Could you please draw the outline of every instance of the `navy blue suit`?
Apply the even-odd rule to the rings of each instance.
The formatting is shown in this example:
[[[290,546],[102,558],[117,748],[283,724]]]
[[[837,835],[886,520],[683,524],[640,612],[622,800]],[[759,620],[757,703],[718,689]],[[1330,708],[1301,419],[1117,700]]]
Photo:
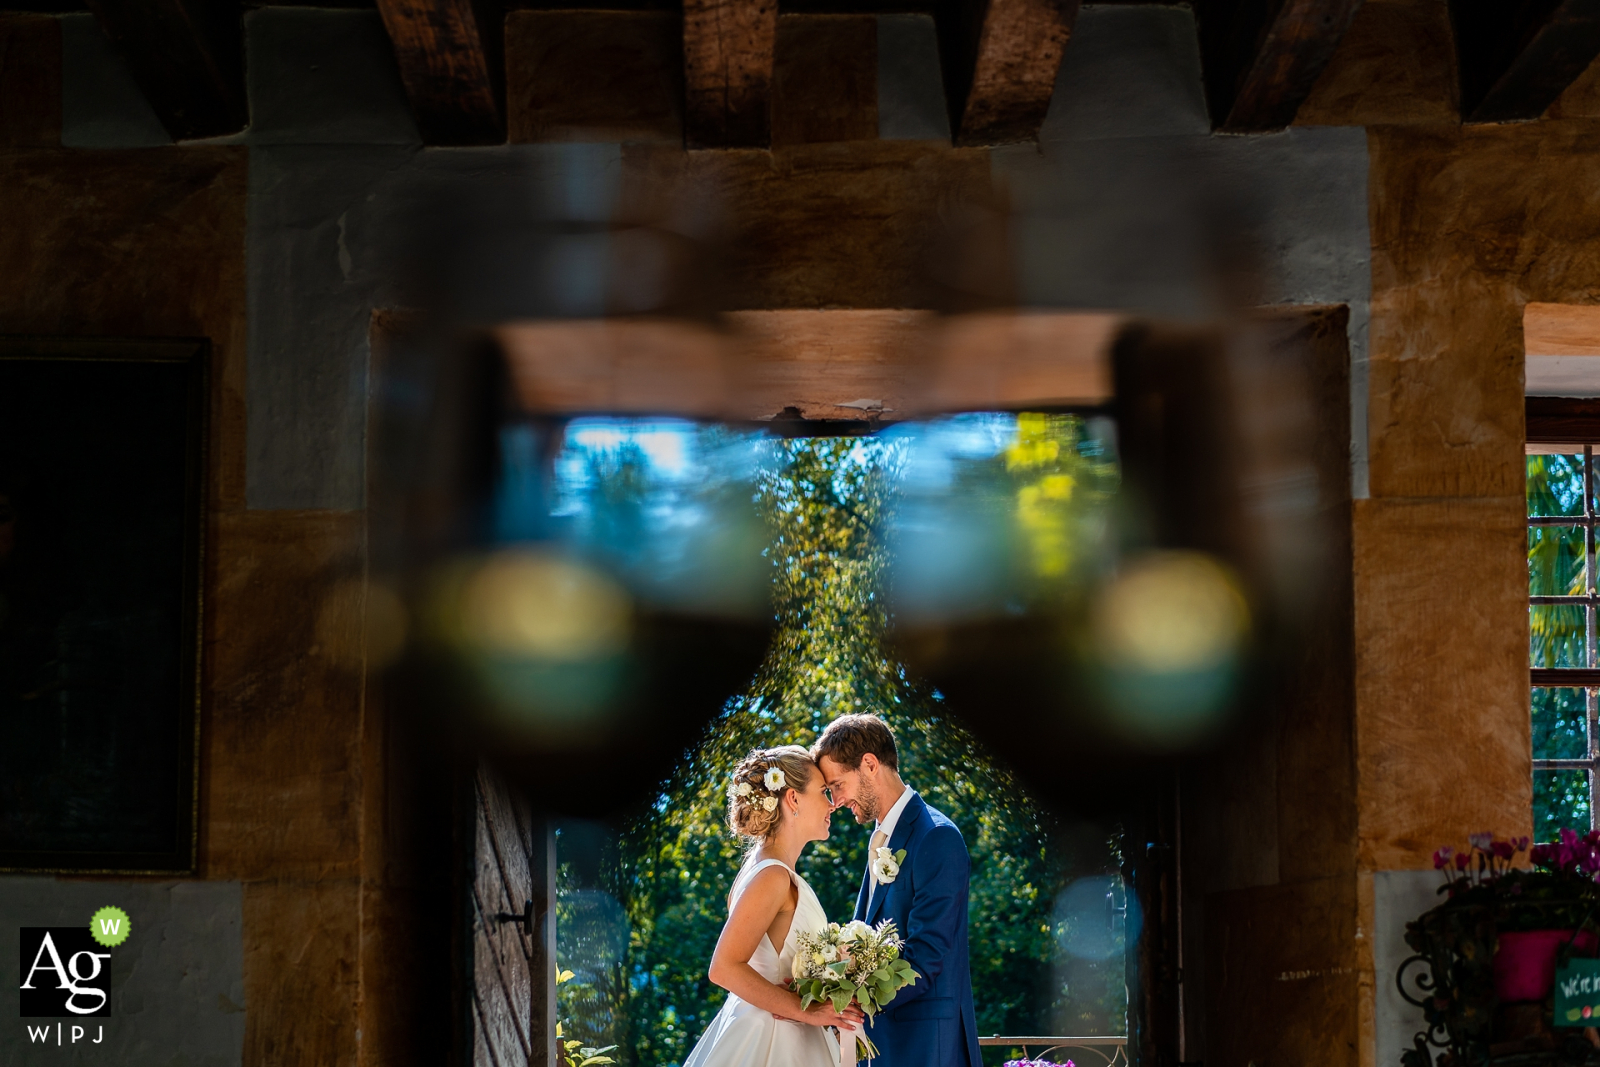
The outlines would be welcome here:
[[[902,954],[921,977],[912,985],[902,988],[866,1030],[881,1052],[873,1067],[981,1067],[970,974],[968,939],[969,856],[959,830],[946,816],[925,804],[919,795],[910,797],[887,844],[891,851],[907,850],[895,881],[878,887],[869,909],[870,875],[864,877],[854,917],[874,925],[886,918],[893,919],[905,944]]]

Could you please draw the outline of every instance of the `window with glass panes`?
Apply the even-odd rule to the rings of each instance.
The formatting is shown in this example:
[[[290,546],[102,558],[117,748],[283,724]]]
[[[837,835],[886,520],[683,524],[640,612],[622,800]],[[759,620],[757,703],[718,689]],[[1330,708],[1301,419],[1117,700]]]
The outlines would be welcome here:
[[[1596,472],[1597,447],[1587,444],[1530,444],[1526,450],[1527,558],[1530,600],[1531,711],[1535,840],[1550,841],[1563,826],[1585,831],[1595,825],[1600,773],[1600,658],[1597,654],[1597,630],[1596,525],[1600,515],[1600,472]]]

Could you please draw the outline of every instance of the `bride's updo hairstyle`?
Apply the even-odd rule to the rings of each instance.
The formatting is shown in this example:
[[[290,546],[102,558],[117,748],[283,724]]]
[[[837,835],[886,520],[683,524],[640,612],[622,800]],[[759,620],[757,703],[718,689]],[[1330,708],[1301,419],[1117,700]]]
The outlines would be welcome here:
[[[817,769],[808,751],[801,746],[790,745],[775,748],[754,750],[742,760],[734,770],[728,792],[728,824],[734,833],[757,842],[765,840],[776,831],[781,819],[779,800],[789,788],[805,791]]]

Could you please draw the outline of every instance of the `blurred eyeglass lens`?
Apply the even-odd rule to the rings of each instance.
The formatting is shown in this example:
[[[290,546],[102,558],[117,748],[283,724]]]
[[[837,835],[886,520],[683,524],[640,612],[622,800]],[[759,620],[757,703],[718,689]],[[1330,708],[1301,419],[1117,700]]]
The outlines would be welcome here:
[[[896,610],[912,622],[1006,614],[1038,605],[1058,604],[1064,592],[1083,584],[1107,561],[1109,513],[1119,479],[1109,422],[1072,415],[1029,413],[974,413],[893,428],[883,435],[901,449],[901,499],[890,532],[895,549],[893,582]]]
[[[1157,673],[1207,670],[1232,661],[1249,626],[1249,610],[1241,590],[1226,569],[1201,553],[1156,553],[1132,565],[1103,592],[1094,615],[1096,641],[1108,666]]]
[[[549,543],[612,574],[640,603],[696,613],[751,617],[765,614],[770,593],[765,559],[767,533],[751,502],[764,435],[680,419],[597,417],[576,419],[553,428],[531,423],[509,425],[501,434],[501,481],[496,495],[495,532],[500,543]]]

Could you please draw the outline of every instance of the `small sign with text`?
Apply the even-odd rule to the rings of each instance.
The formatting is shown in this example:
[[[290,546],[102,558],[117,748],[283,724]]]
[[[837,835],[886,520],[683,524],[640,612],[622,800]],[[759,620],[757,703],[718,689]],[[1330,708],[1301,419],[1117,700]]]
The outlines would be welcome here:
[[[1555,977],[1554,1022],[1555,1026],[1578,1027],[1600,1026],[1600,959],[1573,959],[1565,966],[1558,969]]]

